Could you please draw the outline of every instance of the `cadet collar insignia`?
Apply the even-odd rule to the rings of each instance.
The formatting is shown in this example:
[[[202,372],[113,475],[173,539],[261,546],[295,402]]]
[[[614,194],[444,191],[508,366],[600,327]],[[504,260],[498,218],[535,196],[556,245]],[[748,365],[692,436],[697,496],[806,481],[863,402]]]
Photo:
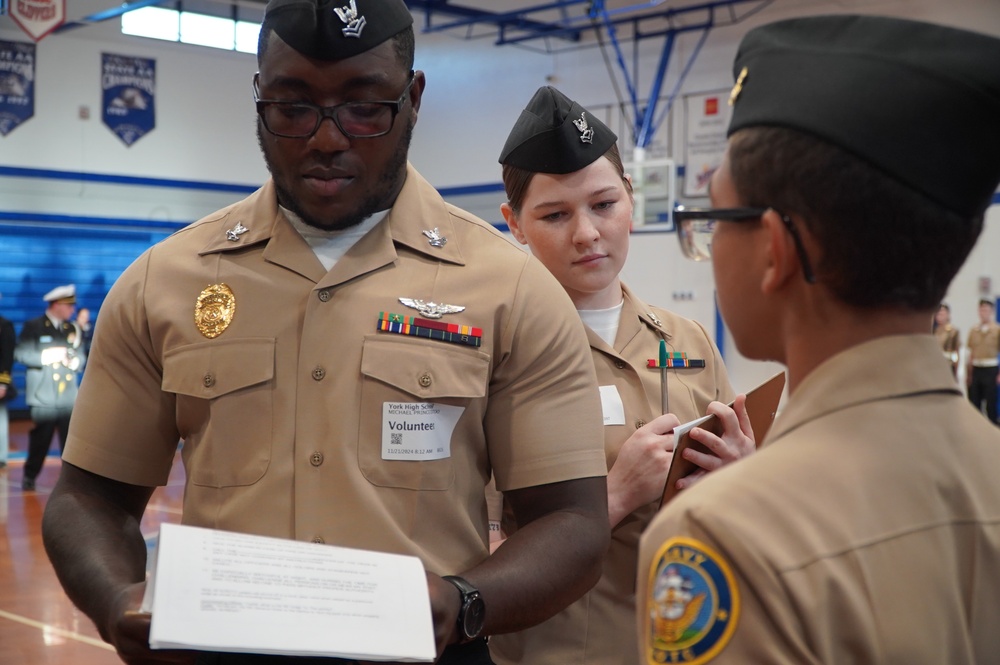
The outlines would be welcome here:
[[[200,293],[197,299],[195,309],[195,323],[201,334],[210,339],[214,338],[224,332],[231,322],[234,316],[236,307],[234,294],[226,284],[222,283],[209,286]]]
[[[346,27],[342,29],[342,34],[346,37],[360,38],[363,30],[366,25],[366,18],[363,16],[358,17],[358,11],[356,5],[356,0],[350,0],[350,4],[340,8],[334,8],[334,11]]]
[[[721,556],[698,540],[676,536],[663,544],[650,564],[640,615],[642,642],[642,662],[655,663],[669,662],[679,654],[685,653],[684,662],[693,665],[708,662],[720,652],[733,636],[740,614],[739,592],[731,570]]]
[[[662,323],[660,319],[651,311],[647,313],[647,314],[655,326],[662,328]]]
[[[659,359],[647,359],[647,368],[703,368],[707,365],[704,359],[698,359],[688,358],[687,352],[662,352]]]
[[[745,66],[741,71],[731,91],[728,102],[729,106],[734,106],[742,90],[743,86],[748,74],[748,67]]]
[[[476,347],[481,346],[482,332],[481,328],[397,314],[385,312],[380,312],[377,322],[376,330],[380,331],[427,338]]]
[[[240,236],[248,231],[248,228],[244,227],[239,221],[235,227],[226,231],[227,240],[234,242],[238,241]]]
[[[581,133],[580,140],[583,143],[591,144],[594,137],[594,129],[589,127],[586,118],[586,112],[582,112],[579,120],[573,120],[573,123],[580,132]]]
[[[436,303],[432,301],[425,302],[424,300],[399,297],[399,302],[408,307],[416,309],[424,316],[433,319],[439,319],[445,314],[450,314],[464,311],[465,306],[461,306]]]
[[[434,247],[439,248],[443,247],[447,243],[448,239],[445,237],[440,235],[438,227],[436,227],[430,230],[423,230],[422,232],[428,239],[429,244]]]

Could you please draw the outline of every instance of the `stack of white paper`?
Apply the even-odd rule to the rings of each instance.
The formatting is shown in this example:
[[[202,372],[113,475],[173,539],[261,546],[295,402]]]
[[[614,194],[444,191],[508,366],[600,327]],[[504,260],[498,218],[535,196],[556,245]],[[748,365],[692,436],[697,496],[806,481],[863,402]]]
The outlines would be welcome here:
[[[142,608],[152,612],[150,644],[153,649],[179,648],[210,651],[323,656],[376,661],[433,661],[436,654],[429,598],[424,567],[417,557],[352,549],[162,523]]]

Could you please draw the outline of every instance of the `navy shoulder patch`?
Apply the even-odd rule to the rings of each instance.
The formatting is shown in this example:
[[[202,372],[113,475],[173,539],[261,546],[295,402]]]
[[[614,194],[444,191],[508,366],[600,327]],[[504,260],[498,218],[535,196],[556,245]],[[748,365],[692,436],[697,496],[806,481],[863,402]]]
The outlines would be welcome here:
[[[700,541],[690,538],[674,537],[665,542],[652,560],[646,581],[641,618],[644,662],[653,665],[664,663],[683,663],[694,665],[707,662],[720,652],[733,636],[739,616],[739,593],[731,570],[720,555]]]

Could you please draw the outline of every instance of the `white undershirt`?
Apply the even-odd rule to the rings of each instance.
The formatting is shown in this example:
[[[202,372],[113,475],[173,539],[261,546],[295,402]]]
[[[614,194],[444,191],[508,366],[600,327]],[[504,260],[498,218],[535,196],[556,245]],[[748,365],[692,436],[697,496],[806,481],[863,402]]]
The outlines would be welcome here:
[[[319,260],[327,271],[331,270],[345,253],[386,216],[387,210],[376,213],[355,226],[341,230],[323,230],[306,224],[298,215],[284,207],[279,206],[282,212],[296,230],[310,246]]]
[[[609,345],[613,347],[620,321],[624,300],[617,305],[607,309],[589,310],[577,310],[583,322],[590,328]]]

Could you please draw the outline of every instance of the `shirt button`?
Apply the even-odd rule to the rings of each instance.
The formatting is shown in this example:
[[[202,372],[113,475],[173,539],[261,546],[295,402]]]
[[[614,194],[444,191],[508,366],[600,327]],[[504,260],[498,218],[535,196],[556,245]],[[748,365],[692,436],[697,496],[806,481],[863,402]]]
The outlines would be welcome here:
[[[324,544],[325,540],[320,536],[316,536],[312,538],[312,542],[318,544]]]
[[[209,388],[215,385],[215,376],[211,373],[206,373],[203,378],[203,382],[204,386]]]
[[[618,369],[623,369],[626,367],[626,363],[624,361],[620,360],[616,360],[615,363],[615,367]]]
[[[322,465],[324,458],[323,454],[318,451],[311,453],[310,460],[310,464],[315,467]]]
[[[325,376],[325,369],[318,365],[312,372],[312,378],[317,381],[321,381]]]
[[[329,301],[331,297],[330,291],[327,289],[323,289],[318,292],[318,297],[320,301],[325,303]]]
[[[645,421],[641,420],[636,420],[635,425],[636,429],[638,429],[642,427],[646,424]]]
[[[427,373],[425,373],[419,377],[419,382],[420,386],[426,388],[431,386],[432,382],[432,377]]]

